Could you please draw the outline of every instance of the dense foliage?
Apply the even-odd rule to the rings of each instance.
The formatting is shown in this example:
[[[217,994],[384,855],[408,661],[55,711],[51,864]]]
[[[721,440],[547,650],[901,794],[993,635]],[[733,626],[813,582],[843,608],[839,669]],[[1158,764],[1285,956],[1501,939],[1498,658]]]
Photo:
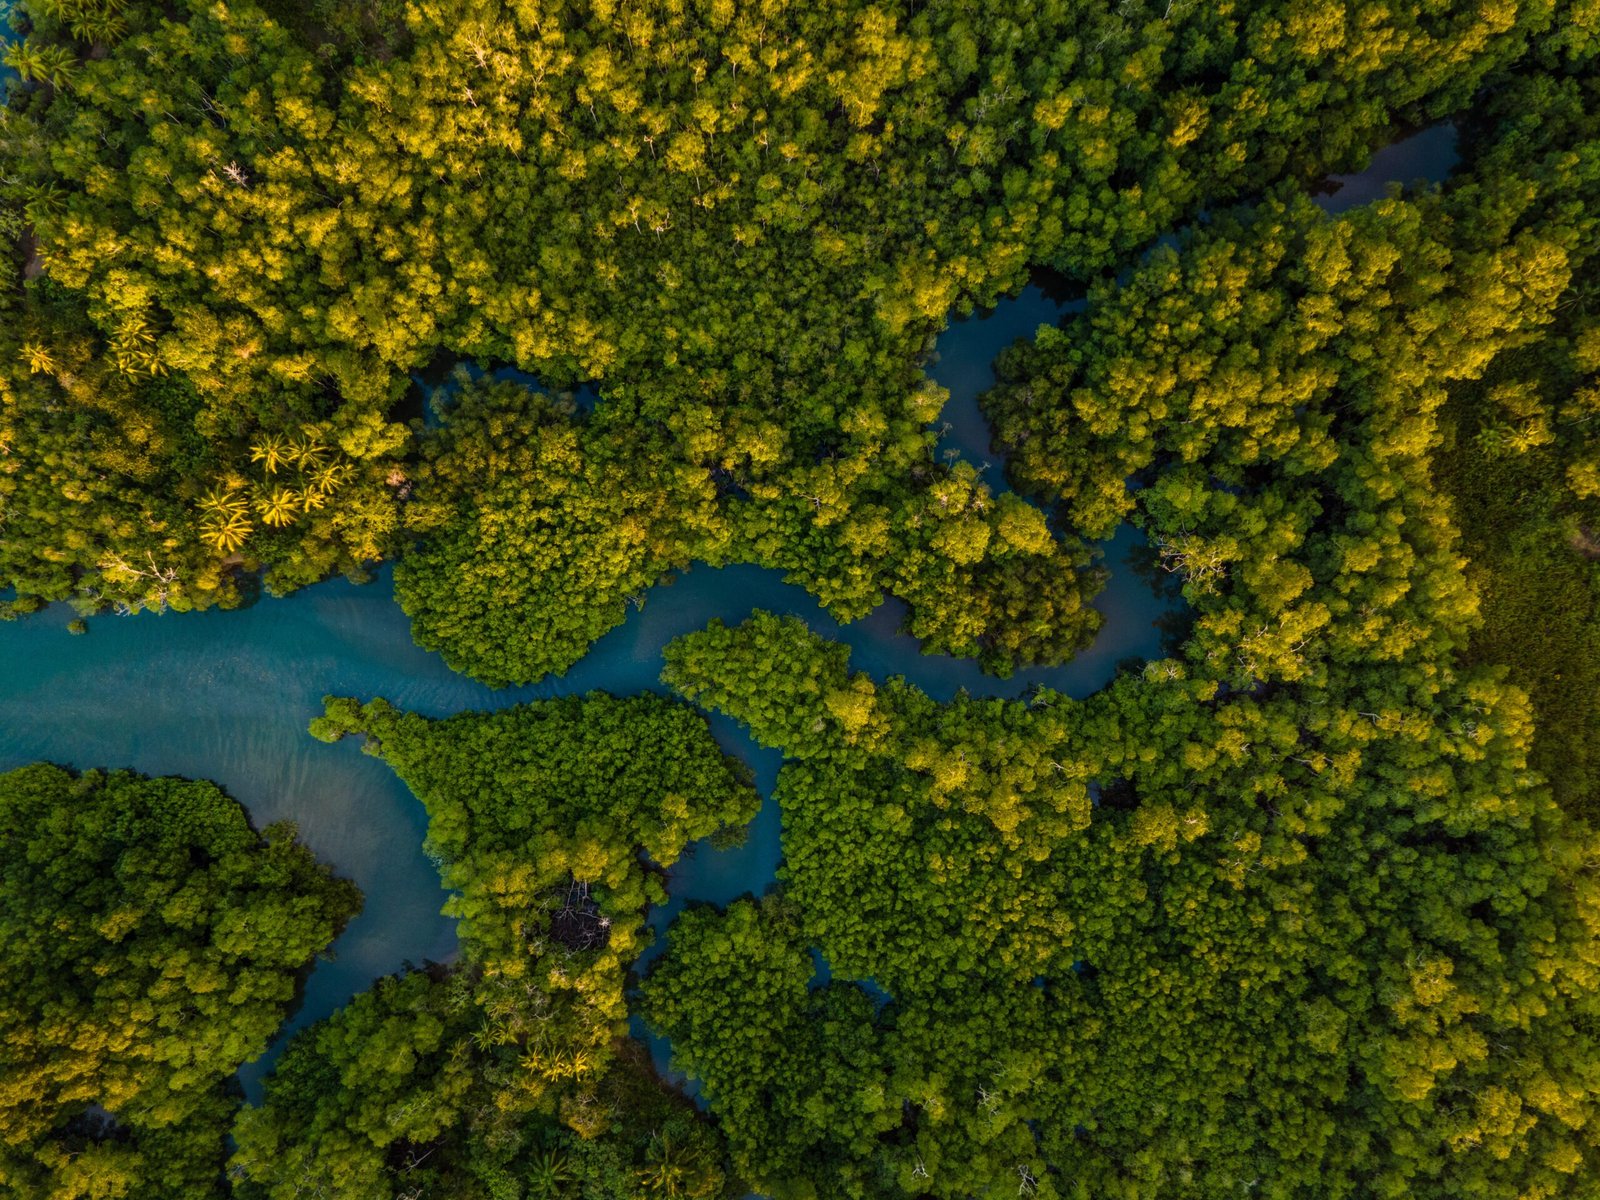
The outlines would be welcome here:
[[[627,605],[671,567],[684,566],[697,549],[706,558],[727,535],[702,476],[674,470],[648,431],[636,431],[606,415],[581,423],[572,419],[572,406],[517,383],[460,382],[442,433],[427,444],[410,524],[428,537],[396,570],[397,599],[413,619],[413,636],[420,646],[441,651],[450,665],[494,684],[519,683],[570,667],[599,635],[622,621]]]
[[[0,1008],[0,1190],[17,1197],[201,1197],[224,1193],[225,1134],[235,1103],[223,1083],[244,1062],[259,1056],[291,1005],[298,977],[360,905],[355,886],[331,877],[282,825],[256,834],[241,807],[208,782],[91,771],[78,776],[42,763],[0,775],[0,941],[6,998]]]
[[[561,509],[503,493],[458,497],[482,438],[464,429],[435,460],[436,501],[496,530],[440,533],[413,581],[420,636],[487,678],[525,678],[562,665],[661,564],[725,554],[783,568],[847,618],[892,592],[909,602],[911,631],[934,647],[981,656],[993,667],[1065,657],[1093,632],[1077,542],[1052,543],[1034,511],[933,460],[930,424],[940,404],[915,362],[949,311],[1017,287],[1034,263],[1082,276],[1103,270],[1201,208],[1359,161],[1396,123],[1461,109],[1482,79],[1540,46],[1577,42],[1592,16],[1584,6],[1505,2],[1479,8],[1226,3],[762,4],[449,0],[351,5],[22,0],[11,61],[27,82],[3,118],[0,205],[22,249],[8,269],[35,282],[6,294],[0,360],[6,527],[0,574],[22,603],[72,596],[85,606],[235,603],[238,569],[263,566],[276,589],[366,564],[402,539],[413,434],[396,419],[408,372],[442,354],[516,363],[560,385],[599,380],[610,412],[603,429],[566,432],[583,445],[581,503]],[[551,558],[546,541],[594,537],[592,521],[620,509],[627,543],[587,579],[557,643],[505,662],[504,629],[537,643],[552,610],[538,598],[499,614],[449,568],[468,544],[502,557],[505,574]],[[562,425],[527,400],[505,429],[530,441],[556,437]]]
[[[876,687],[794,621],[758,618],[739,630],[713,629],[675,643],[668,674],[687,693],[747,721],[758,740],[784,748],[782,898],[681,917],[645,990],[646,1017],[672,1040],[678,1064],[702,1078],[740,1168],[776,1196],[966,1196],[1017,1189],[1043,1196],[1216,1197],[1253,1181],[1278,1196],[1568,1196],[1593,1194],[1599,895],[1585,866],[1597,850],[1590,835],[1567,826],[1524,765],[1530,731],[1526,704],[1490,676],[1453,677],[1433,697],[1329,688],[1232,695],[1177,661],[1157,663],[1082,704],[1045,692],[1030,702],[958,700],[942,707],[898,682]],[[836,980],[808,993],[811,945],[831,962]],[[881,1012],[850,979],[870,979],[893,997]]]
[[[1575,275],[1549,323],[1521,346],[1498,357],[1480,380],[1458,387],[1444,411],[1448,446],[1436,459],[1437,477],[1452,493],[1474,584],[1482,597],[1482,625],[1473,631],[1471,655],[1481,662],[1506,664],[1513,680],[1530,692],[1538,718],[1533,763],[1551,782],[1562,807],[1594,818],[1600,790],[1600,512],[1600,443],[1593,424],[1600,409],[1600,278],[1593,269]],[[1497,90],[1472,123],[1471,165],[1478,174],[1493,176],[1512,168],[1553,139],[1571,140],[1586,128],[1593,137],[1600,108],[1600,80],[1592,74],[1573,77],[1551,74],[1519,79]]]
[[[639,1047],[627,1044],[626,968],[645,945],[644,908],[665,901],[661,869],[676,861],[689,842],[750,821],[759,802],[737,762],[724,757],[699,714],[658,696],[619,699],[596,693],[432,722],[386,704],[330,697],[312,732],[328,741],[356,733],[405,780],[429,811],[428,841],[461,922],[462,957],[455,967],[389,979],[293,1041],[267,1088],[266,1104],[245,1114],[236,1131],[243,1195],[284,1199],[303,1196],[380,1197],[411,1189],[432,1196],[544,1197],[565,1194],[620,1200],[643,1193],[709,1197],[731,1187],[715,1132],[656,1080]]]
[[[1439,461],[1456,505],[1472,576],[1481,597],[1482,625],[1472,633],[1472,656],[1485,663],[1506,663],[1515,682],[1531,692],[1538,719],[1533,762],[1551,781],[1564,808],[1595,818],[1600,790],[1600,566],[1600,513],[1582,475],[1594,452],[1588,440],[1572,437],[1590,417],[1572,411],[1599,402],[1600,328],[1579,319],[1562,322],[1527,347],[1498,359],[1482,380],[1460,390],[1445,411],[1452,445]]]
[[[565,670],[670,568],[742,557],[786,566],[783,536],[727,519],[708,474],[676,466],[670,448],[636,415],[609,400],[580,422],[569,415],[573,406],[515,382],[461,382],[445,413],[445,429],[426,444],[407,521],[424,539],[396,569],[397,594],[420,645],[441,651],[452,666],[499,686]],[[1083,602],[1083,588],[1098,588],[1102,571],[1087,567],[1088,554],[1054,540],[1041,513],[1011,493],[994,497],[964,463],[922,492],[856,512],[846,533],[858,557],[821,592],[843,618],[864,616],[889,588],[912,603],[908,624],[930,649],[977,655],[1001,672],[1018,662],[1064,659],[1092,637],[1101,616]]]
[[[1126,670],[1098,696],[936,702],[902,682],[850,673],[848,651],[772,615],[685,636],[668,649],[665,682],[781,750],[784,860],[775,894],[684,912],[641,988],[642,1012],[704,1086],[709,1119],[660,1084],[628,1030],[627,982],[667,868],[691,842],[747,823],[757,796],[691,708],[659,697],[575,697],[438,721],[333,697],[313,733],[362,736],[417,793],[463,939],[460,961],[391,977],[298,1037],[234,1132],[233,1191],[244,1198],[737,1196],[747,1180],[783,1200],[1030,1195],[1104,1200],[1600,1198],[1600,845],[1591,829],[1600,720],[1600,457],[1592,425],[1600,406],[1600,9],[1592,0],[1384,3],[1122,1],[965,4],[568,0],[21,0],[0,156],[0,550],[6,614],[67,598],[82,609],[234,605],[259,568],[278,591],[397,555],[396,588],[419,642],[497,686],[564,670],[662,576],[696,561],[776,566],[846,620],[895,595],[923,647],[978,657],[992,671],[1067,658],[1094,635],[1092,544],[1132,520],[1189,616],[1167,659]],[[5,1025],[3,1183],[26,1195],[206,1195],[223,1186],[224,1075],[263,1044],[310,958],[353,903],[282,835],[259,840],[214,788],[36,769],[2,778],[6,953],[23,965]],[[970,466],[934,456],[942,394],[918,369],[944,319],[1018,287],[1039,266],[1087,286],[1084,311],[1007,354],[985,406],[1016,493],[995,494]],[[1328,170],[1356,165],[1398,125],[1457,115],[1466,154],[1451,184],[1328,217],[1303,192]],[[462,359],[513,364],[559,389],[597,383],[599,405],[462,370],[423,420],[411,374]]]
[[[740,1166],[778,1196],[977,1195],[1013,1188],[1044,1196],[1594,1196],[1600,911],[1589,828],[1564,818],[1529,761],[1535,731],[1529,701],[1473,643],[1478,607],[1449,502],[1434,478],[1449,385],[1472,387],[1501,356],[1536,353],[1571,382],[1586,362],[1573,300],[1593,287],[1600,139],[1580,82],[1549,80],[1540,119],[1499,127],[1474,157],[1495,166],[1439,195],[1392,198],[1334,221],[1292,194],[1213,217],[1092,294],[1085,312],[1005,358],[1002,385],[986,399],[1014,480],[1090,537],[1136,520],[1194,611],[1182,649],[1080,704],[1046,692],[1028,702],[932,701],[902,684],[849,675],[846,652],[770,616],[685,637],[669,648],[666,679],[686,696],[735,716],[790,759],[779,780],[786,844],[782,897],[681,921],[645,990],[646,1014],[705,1085]],[[1574,502],[1584,499],[1585,397],[1559,389],[1557,414]],[[1489,398],[1538,429],[1538,389]],[[837,980],[808,994],[804,962],[817,946]],[[884,1010],[843,979],[871,980],[893,997]]]
[[[1218,219],[1182,256],[1163,250],[1123,289],[1103,288],[1097,311],[1001,361],[1009,381],[985,399],[1018,485],[1060,504],[1068,520],[1093,533],[1130,514],[1151,532],[1165,566],[1200,613],[1192,649],[1217,669],[1231,656],[1234,679],[1320,679],[1370,655],[1400,665],[1425,647],[1467,649],[1476,663],[1507,664],[1536,700],[1542,729],[1534,757],[1568,809],[1587,811],[1593,794],[1592,741],[1600,726],[1593,685],[1600,672],[1592,619],[1598,597],[1589,531],[1600,521],[1594,427],[1596,203],[1600,188],[1600,109],[1591,72],[1526,79],[1502,90],[1475,120],[1467,177],[1445,197],[1384,203],[1330,225],[1299,201]],[[1131,474],[1152,484],[1134,495],[1120,485]],[[1457,568],[1465,550],[1474,590]]]

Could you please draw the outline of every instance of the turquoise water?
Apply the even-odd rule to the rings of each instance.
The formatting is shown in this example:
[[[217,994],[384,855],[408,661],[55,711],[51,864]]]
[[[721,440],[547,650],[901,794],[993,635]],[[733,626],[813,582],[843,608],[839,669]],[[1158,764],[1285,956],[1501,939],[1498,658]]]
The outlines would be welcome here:
[[[304,733],[324,694],[384,696],[402,708],[433,716],[600,688],[617,693],[658,690],[665,642],[719,617],[734,623],[758,608],[801,616],[818,632],[854,646],[853,664],[880,679],[898,673],[942,699],[965,687],[975,693],[1020,696],[1036,681],[1082,696],[1107,682],[1120,658],[1158,653],[1157,601],[1128,570],[1118,570],[1099,602],[1109,617],[1095,646],[1064,669],[1026,671],[1005,682],[982,675],[970,661],[920,655],[915,640],[896,634],[896,609],[890,604],[853,626],[840,627],[802,590],[762,567],[738,566],[717,570],[697,568],[648,593],[643,608],[606,636],[562,679],[496,692],[449,671],[438,657],[414,647],[385,573],[366,587],[333,581],[232,612],[92,618],[87,636],[67,635],[65,608],[0,626],[0,770],[36,760],[212,778],[248,807],[258,825],[291,818],[317,856],[361,885],[367,905],[312,974],[290,1031],[328,1014],[382,975],[411,962],[448,959],[455,947],[452,923],[437,913],[444,897],[434,868],[419,850],[425,826],[422,808],[382,761],[361,754],[354,742],[325,746]],[[767,802],[743,847],[720,853],[699,845],[670,873],[674,905],[651,914],[659,929],[687,899],[722,903],[770,884],[780,856],[777,805]],[[757,747],[730,720],[711,718],[723,746],[752,764],[762,793],[769,796],[781,759]],[[1110,545],[1113,563],[1138,542],[1130,529]]]
[[[896,632],[904,609],[893,601],[855,625],[841,628],[800,588],[783,583],[777,572],[756,567],[696,568],[648,593],[643,607],[601,640],[563,679],[498,693],[457,675],[413,645],[386,571],[367,587],[336,580],[234,612],[93,619],[84,638],[65,633],[70,611],[60,607],[0,628],[0,770],[37,760],[215,779],[247,807],[258,825],[290,818],[314,853],[362,887],[367,905],[311,975],[285,1034],[326,1016],[382,975],[414,962],[448,960],[457,947],[452,923],[438,912],[444,898],[435,870],[420,850],[426,822],[421,807],[381,761],[363,755],[354,743],[325,746],[304,733],[324,693],[384,698],[430,717],[598,688],[617,693],[657,690],[664,643],[717,617],[734,623],[758,608],[801,616],[818,632],[853,646],[852,664],[881,680],[897,673],[941,700],[964,688],[976,695],[1020,696],[1039,683],[1081,698],[1106,684],[1123,658],[1158,656],[1163,605],[1127,565],[1140,537],[1127,526],[1104,548],[1112,580],[1096,602],[1107,620],[1096,643],[1064,668],[1027,670],[1004,682],[984,675],[969,661],[920,654],[917,642]],[[940,337],[930,375],[951,391],[941,447],[981,465],[992,488],[1006,486],[976,402],[998,350],[1068,310],[1035,287],[989,314],[956,323]],[[670,873],[671,904],[650,914],[658,931],[690,900],[722,904],[769,887],[780,857],[779,813],[770,796],[780,761],[723,718],[711,720],[721,744],[750,763],[766,802],[741,848],[721,853],[699,844]],[[1425,139],[1437,172],[1454,163],[1454,128],[1441,125],[1382,153],[1371,171],[1345,181],[1328,205],[1356,197],[1376,179],[1428,175],[1406,147]],[[253,1096],[272,1053],[241,1073]],[[657,1039],[652,1048],[664,1070],[667,1047]]]
[[[325,693],[384,698],[431,717],[599,688],[618,694],[656,689],[664,644],[719,617],[734,624],[758,608],[803,617],[815,631],[853,646],[852,664],[881,680],[898,673],[941,700],[964,688],[977,695],[1019,696],[1038,683],[1081,697],[1105,685],[1121,658],[1158,655],[1160,603],[1125,564],[1139,536],[1129,527],[1106,547],[1113,580],[1097,602],[1108,619],[1097,643],[1065,668],[1027,670],[1004,682],[985,675],[971,661],[921,655],[918,642],[897,632],[904,607],[891,601],[860,622],[841,628],[802,588],[784,583],[778,572],[753,566],[697,567],[647,593],[643,606],[601,640],[564,678],[495,692],[449,671],[438,657],[414,647],[386,570],[365,587],[335,580],[237,611],[93,618],[86,637],[66,634],[70,611],[61,606],[0,629],[0,769],[42,759],[81,768],[104,766],[215,779],[248,808],[258,825],[291,818],[314,853],[363,888],[367,905],[333,947],[335,957],[316,965],[285,1034],[331,1013],[379,976],[411,963],[446,960],[455,952],[454,924],[438,913],[444,898],[434,867],[420,851],[426,824],[421,807],[381,761],[363,755],[354,743],[323,746],[304,733]],[[720,853],[698,845],[670,873],[672,904],[651,912],[651,925],[661,931],[688,900],[721,903],[768,888],[780,858],[779,813],[769,797],[742,847]],[[1033,289],[987,318],[959,322],[940,339],[933,375],[952,391],[950,410],[969,424],[994,351],[1057,316],[1058,308]],[[714,716],[712,726],[724,747],[752,764],[762,795],[770,797],[781,756],[758,748],[731,721]],[[984,454],[987,438],[969,430],[963,452]],[[264,1062],[242,1073],[255,1094]]]

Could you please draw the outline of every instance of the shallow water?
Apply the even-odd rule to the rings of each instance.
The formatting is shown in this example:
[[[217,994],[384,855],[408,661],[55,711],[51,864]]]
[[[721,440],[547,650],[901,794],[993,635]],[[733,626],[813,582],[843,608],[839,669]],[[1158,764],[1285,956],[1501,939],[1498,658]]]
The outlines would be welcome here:
[[[858,624],[841,628],[802,590],[764,568],[695,569],[648,593],[642,609],[606,636],[562,679],[496,692],[448,670],[437,656],[415,648],[386,573],[367,587],[332,581],[237,611],[92,618],[88,635],[74,637],[64,630],[71,611],[61,607],[0,627],[0,770],[36,760],[214,779],[247,807],[258,825],[291,818],[317,856],[363,887],[367,906],[334,945],[335,959],[317,965],[288,1032],[328,1014],[382,975],[411,962],[448,959],[455,946],[453,923],[438,914],[444,898],[435,869],[419,849],[426,825],[422,808],[382,761],[362,754],[354,740],[324,746],[304,732],[323,695],[383,696],[402,708],[434,716],[601,688],[619,694],[660,689],[661,650],[668,641],[717,617],[736,623],[757,608],[804,617],[815,631],[855,646],[852,664],[880,679],[898,673],[942,699],[965,687],[978,694],[1021,695],[1036,681],[1082,696],[1102,686],[1123,656],[1157,654],[1159,604],[1128,570],[1118,571],[1100,603],[1109,614],[1106,630],[1092,649],[1066,668],[1024,672],[1005,682],[982,675],[970,661],[920,655],[916,641],[896,633],[897,615],[888,605]],[[670,873],[674,905],[652,912],[652,925],[661,929],[687,899],[724,903],[770,884],[780,856],[777,805],[768,799],[742,847],[721,853],[699,844]],[[718,741],[752,765],[762,794],[770,797],[781,756],[756,746],[727,718],[711,718]],[[1138,543],[1130,529],[1112,544],[1113,557]]]
[[[964,688],[976,695],[1018,696],[1040,683],[1081,698],[1106,684],[1123,658],[1158,656],[1163,605],[1127,565],[1140,536],[1126,526],[1105,549],[1112,580],[1095,603],[1108,618],[1097,642],[1066,667],[1025,671],[1004,682],[982,674],[971,661],[921,655],[917,642],[896,632],[904,608],[893,602],[842,630],[803,590],[760,567],[697,568],[647,594],[643,608],[606,636],[562,679],[498,693],[455,674],[413,644],[386,571],[364,588],[336,580],[233,612],[92,619],[88,636],[68,636],[64,606],[0,628],[0,770],[41,759],[83,768],[100,766],[214,779],[249,809],[257,825],[292,818],[312,851],[363,888],[367,905],[308,979],[302,1005],[285,1026],[285,1035],[335,1011],[380,975],[456,952],[453,922],[439,915],[444,893],[420,846],[426,825],[421,807],[383,762],[362,754],[354,742],[323,746],[304,732],[324,693],[384,698],[431,717],[600,688],[617,694],[657,689],[664,643],[717,617],[735,623],[757,608],[802,616],[819,633],[851,644],[853,665],[880,680],[897,673],[941,700]],[[976,400],[992,379],[989,363],[1000,349],[1069,311],[1035,287],[986,315],[955,323],[940,339],[930,375],[951,391],[941,447],[982,465],[991,488],[1006,487]],[[671,904],[651,912],[650,925],[661,931],[687,901],[725,902],[769,887],[780,858],[779,816],[771,795],[781,757],[755,746],[731,721],[714,716],[712,726],[723,747],[750,762],[766,802],[739,849],[719,853],[699,844],[670,872]],[[1324,203],[1333,212],[1379,193],[1388,178],[1439,177],[1454,163],[1454,128],[1439,125],[1384,151]],[[241,1073],[252,1097],[283,1036],[268,1055]],[[665,1070],[667,1046],[657,1038],[652,1049]]]
[[[438,913],[444,898],[435,869],[420,851],[426,821],[421,807],[382,761],[363,755],[353,741],[323,746],[304,732],[323,695],[383,696],[401,708],[435,716],[599,689],[619,694],[661,689],[658,679],[665,643],[718,617],[735,624],[757,608],[803,617],[816,632],[852,645],[852,666],[881,680],[898,673],[940,700],[965,689],[977,695],[1020,696],[1039,683],[1079,697],[1103,687],[1122,658],[1158,655],[1160,602],[1125,565],[1140,536],[1127,527],[1106,548],[1113,579],[1097,602],[1108,620],[1096,644],[1064,668],[1026,670],[1003,682],[982,673],[972,661],[921,653],[918,642],[897,632],[904,608],[891,601],[860,622],[842,627],[777,571],[748,565],[692,569],[647,593],[643,603],[562,678],[496,692],[448,670],[438,657],[414,647],[386,570],[366,587],[335,580],[237,611],[91,618],[87,636],[67,635],[64,605],[0,628],[0,770],[42,758],[80,768],[100,766],[214,779],[247,807],[258,825],[291,818],[314,853],[362,887],[367,905],[309,977],[302,1006],[285,1026],[285,1035],[331,1013],[383,974],[455,952],[454,923]],[[738,849],[719,852],[698,844],[670,872],[671,904],[652,911],[650,924],[660,932],[688,900],[722,904],[770,886],[781,855],[778,807],[770,798],[782,756],[755,746],[733,721],[711,718],[720,744],[750,763],[766,802]],[[1056,306],[1032,289],[991,316],[958,323],[941,338],[934,376],[952,390],[951,411],[976,415],[976,395],[991,379],[986,363],[999,348],[1057,316]],[[271,1055],[241,1072],[253,1096]],[[974,453],[970,416],[961,449]],[[665,1043],[657,1043],[657,1061],[665,1068]]]

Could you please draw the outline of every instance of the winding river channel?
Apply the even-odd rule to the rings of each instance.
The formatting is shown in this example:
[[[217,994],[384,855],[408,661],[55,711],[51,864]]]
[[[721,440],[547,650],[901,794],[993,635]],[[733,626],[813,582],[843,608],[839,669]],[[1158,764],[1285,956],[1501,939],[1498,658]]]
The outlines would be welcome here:
[[[331,1013],[384,974],[456,953],[454,923],[439,913],[445,894],[421,846],[426,824],[421,806],[382,761],[363,755],[354,740],[323,746],[304,732],[326,693],[386,699],[430,717],[597,689],[620,694],[657,690],[663,645],[717,617],[736,623],[757,608],[803,617],[816,631],[852,646],[852,665],[879,680],[898,674],[938,699],[957,694],[1018,696],[1040,683],[1080,698],[1104,686],[1122,659],[1160,655],[1162,603],[1128,563],[1140,536],[1127,526],[1104,549],[1111,582],[1095,602],[1107,620],[1097,642],[1065,667],[1025,671],[1004,682],[984,675],[970,661],[921,654],[917,642],[897,632],[903,610],[891,601],[860,622],[842,627],[776,571],[750,566],[692,569],[648,593],[644,604],[562,678],[496,692],[449,671],[438,657],[414,647],[386,570],[365,587],[334,580],[234,611],[92,619],[88,636],[69,636],[64,606],[0,627],[0,770],[36,760],[214,779],[248,808],[258,826],[293,819],[311,850],[364,891],[365,907],[310,975],[301,1002],[269,1054],[240,1073],[251,1096],[287,1035]],[[1005,486],[977,402],[996,352],[1071,308],[1031,288],[985,315],[956,322],[940,337],[930,375],[950,390],[941,447],[990,466],[990,486]],[[687,901],[725,902],[770,886],[781,856],[779,814],[770,797],[781,760],[724,718],[711,719],[723,747],[750,763],[766,801],[741,848],[720,852],[699,844],[670,872],[671,904],[650,914],[658,932]],[[1440,178],[1454,162],[1454,129],[1438,125],[1381,153],[1374,166],[1322,200],[1332,210],[1371,198],[1387,179]],[[665,1071],[668,1047],[656,1042],[656,1062]]]
[[[334,580],[234,611],[93,618],[86,637],[65,632],[72,613],[63,606],[0,627],[0,770],[36,760],[214,779],[248,808],[257,825],[292,819],[312,851],[363,888],[366,906],[313,972],[285,1035],[329,1014],[380,977],[407,964],[449,959],[457,944],[436,870],[423,854],[424,810],[382,761],[363,755],[354,740],[327,747],[305,734],[326,693],[385,699],[431,717],[598,689],[620,694],[660,689],[661,651],[668,641],[720,617],[733,624],[758,609],[801,616],[818,632],[852,645],[852,665],[880,679],[899,674],[940,699],[966,688],[974,694],[1016,696],[1040,682],[1081,697],[1103,686],[1123,657],[1158,655],[1160,603],[1125,563],[1138,538],[1131,527],[1106,547],[1112,580],[1096,602],[1108,618],[1096,644],[1064,668],[1026,671],[1004,682],[985,675],[970,661],[921,654],[917,641],[897,632],[903,610],[891,601],[860,622],[840,627],[803,589],[783,582],[780,571],[756,567],[694,568],[646,594],[646,602],[562,678],[498,692],[450,671],[437,656],[414,647],[386,570],[368,586]],[[950,446],[982,462],[988,443],[975,397],[992,378],[987,365],[999,348],[1058,317],[1059,307],[1035,288],[984,317],[959,322],[941,338],[933,376],[952,388]],[[780,859],[779,812],[769,798],[742,848],[721,852],[697,845],[671,872],[672,905],[651,915],[660,930],[689,899],[722,903],[769,887]],[[730,720],[712,718],[720,742],[753,766],[762,795],[770,797],[781,756],[758,747]],[[243,1072],[252,1093],[265,1065],[257,1062]],[[1000,483],[998,461],[987,476]]]

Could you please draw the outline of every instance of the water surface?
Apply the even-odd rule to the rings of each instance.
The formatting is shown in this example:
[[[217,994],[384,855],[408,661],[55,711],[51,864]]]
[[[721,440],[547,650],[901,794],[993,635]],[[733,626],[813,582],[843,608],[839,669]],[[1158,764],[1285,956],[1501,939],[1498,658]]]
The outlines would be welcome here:
[[[657,690],[663,645],[717,617],[736,623],[758,608],[802,617],[819,633],[852,646],[852,665],[879,680],[898,674],[940,700],[965,689],[975,695],[1020,696],[1039,683],[1081,698],[1106,684],[1123,658],[1158,656],[1163,606],[1127,564],[1140,536],[1127,526],[1105,548],[1112,581],[1095,603],[1107,620],[1096,643],[1065,667],[1023,671],[1005,682],[982,674],[971,661],[922,655],[916,641],[897,632],[904,608],[892,601],[861,622],[842,628],[803,590],[758,567],[696,568],[646,594],[645,603],[561,679],[498,693],[449,671],[437,657],[414,647],[386,571],[367,587],[336,580],[233,612],[93,619],[84,638],[64,632],[71,612],[60,606],[27,620],[0,626],[0,770],[36,760],[214,779],[248,808],[257,825],[292,819],[312,851],[363,888],[367,905],[313,972],[285,1034],[331,1013],[383,974],[455,953],[454,924],[438,912],[444,898],[434,866],[423,856],[424,811],[383,762],[362,754],[354,741],[323,746],[304,732],[324,693],[386,698],[400,707],[434,717],[600,688],[617,694]],[[1074,310],[1033,287],[987,314],[956,323],[940,337],[929,374],[950,391],[940,449],[988,466],[983,476],[996,491],[1006,486],[976,399],[993,379],[989,364],[999,349]],[[779,813],[770,798],[781,757],[755,746],[731,721],[711,718],[721,745],[750,764],[766,802],[739,849],[721,852],[699,844],[670,872],[672,903],[650,914],[658,932],[687,901],[726,902],[769,887],[780,858]],[[1378,153],[1367,172],[1340,179],[1341,188],[1322,203],[1333,212],[1381,194],[1389,179],[1442,178],[1454,161],[1454,127],[1441,124]],[[252,1094],[257,1094],[264,1061],[243,1072]],[[656,1061],[665,1068],[666,1045],[655,1041]]]
[[[1020,340],[1035,338],[1039,327],[1057,325],[1065,315],[1082,311],[1086,304],[1082,299],[1062,300],[1033,283],[1016,297],[950,326],[939,339],[926,373],[950,393],[941,414],[939,452],[942,459],[962,458],[977,467],[988,486],[997,493],[1011,490],[1004,476],[1003,460],[992,448],[991,431],[979,404],[979,396],[994,383],[993,362],[1000,352]]]
[[[35,760],[214,779],[248,808],[257,825],[290,818],[316,855],[362,887],[367,905],[309,977],[302,1006],[284,1028],[287,1034],[333,1012],[383,973],[453,955],[456,943],[436,871],[420,850],[426,823],[422,808],[382,761],[363,755],[354,740],[324,746],[304,732],[325,694],[386,698],[401,708],[434,717],[598,689],[620,694],[658,690],[664,644],[717,618],[736,624],[758,608],[801,617],[817,632],[853,646],[852,665],[880,680],[899,674],[940,700],[965,689],[976,695],[1021,696],[1039,683],[1081,697],[1105,685],[1122,658],[1158,655],[1161,605],[1125,564],[1140,536],[1127,527],[1106,548],[1113,579],[1097,603],[1108,619],[1098,642],[1067,667],[1026,670],[1005,681],[983,674],[972,661],[922,653],[916,640],[898,633],[904,606],[891,601],[860,622],[842,627],[777,571],[748,565],[692,569],[656,588],[562,678],[496,692],[455,673],[413,644],[386,570],[367,586],[334,580],[236,611],[92,618],[86,637],[64,632],[72,613],[62,605],[0,628],[0,770]],[[651,912],[651,926],[660,931],[688,900],[725,903],[770,886],[781,855],[779,813],[770,796],[782,758],[755,745],[733,721],[710,718],[721,745],[750,764],[766,802],[740,848],[719,852],[698,844],[669,874],[673,903]],[[951,389],[950,409],[963,431],[962,452],[981,453],[971,421],[995,351],[1060,314],[1057,306],[1032,289],[991,316],[958,323],[940,339],[934,377]],[[253,1095],[265,1066],[259,1063],[243,1072]],[[989,482],[1003,487],[997,461]]]
[[[1411,185],[1415,183],[1442,184],[1459,162],[1458,131],[1454,122],[1445,121],[1414,132],[1375,152],[1367,168],[1359,173],[1330,176],[1325,185],[1325,193],[1316,197],[1316,203],[1328,213],[1337,215],[1359,205],[1383,198],[1391,184]]]

